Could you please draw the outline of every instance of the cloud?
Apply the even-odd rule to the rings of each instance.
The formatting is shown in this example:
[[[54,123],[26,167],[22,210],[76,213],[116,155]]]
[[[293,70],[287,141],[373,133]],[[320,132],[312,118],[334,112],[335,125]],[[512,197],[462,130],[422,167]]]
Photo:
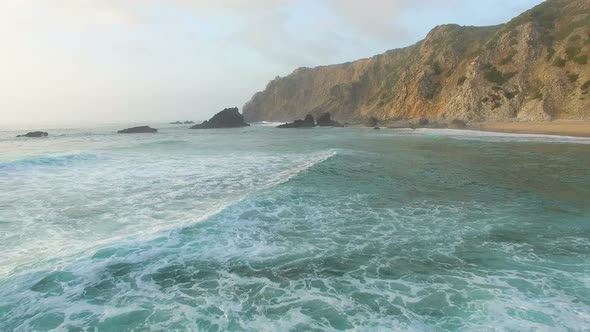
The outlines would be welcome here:
[[[228,24],[226,35],[216,41],[221,47],[225,43],[238,44],[251,49],[272,61],[292,64],[296,63],[307,64],[334,60],[351,48],[366,47],[371,43],[394,42],[412,34],[399,24],[399,17],[403,11],[432,5],[445,6],[454,0],[285,0],[230,0],[3,0],[7,3],[0,6],[5,14],[17,14],[18,20],[7,18],[12,27],[22,32],[34,32],[48,28],[55,29],[82,31],[102,29],[137,29],[162,20],[158,11],[169,11],[188,14],[216,29],[218,24]]]
[[[406,33],[405,28],[399,24],[399,16],[406,10],[419,10],[422,8],[445,7],[456,1],[450,0],[366,0],[362,1],[352,0],[318,0],[323,2],[341,18],[343,22],[352,26],[358,31],[369,35],[373,37],[389,40],[402,34]]]
[[[372,37],[381,37],[404,30],[397,19],[406,10],[420,10],[421,8],[446,7],[457,4],[458,0],[325,0],[252,0],[248,1],[242,0],[174,0],[166,2],[179,6],[191,7],[204,16],[208,15],[210,11],[237,13],[253,24],[262,24],[260,13],[278,13],[296,7],[325,8],[344,25]],[[271,30],[283,23],[269,17],[267,29]],[[314,13],[306,13],[312,15]]]
[[[362,56],[367,54],[367,50],[374,53],[402,45],[415,39],[415,31],[408,30],[401,22],[400,18],[405,11],[419,11],[423,8],[441,8],[457,5],[458,0],[277,0],[222,0],[218,1],[202,0],[173,0],[174,5],[191,9],[196,16],[205,19],[212,13],[230,15],[237,20],[235,30],[225,41],[252,49],[270,61],[292,66],[324,64],[352,59],[346,55]],[[387,44],[392,46],[383,48]]]
[[[0,7],[1,12],[0,17],[23,29],[41,29],[61,27],[72,27],[81,28],[95,26],[130,26],[138,24],[142,18],[141,11],[137,9],[137,5],[129,1],[101,0],[102,1],[92,0],[4,0]]]

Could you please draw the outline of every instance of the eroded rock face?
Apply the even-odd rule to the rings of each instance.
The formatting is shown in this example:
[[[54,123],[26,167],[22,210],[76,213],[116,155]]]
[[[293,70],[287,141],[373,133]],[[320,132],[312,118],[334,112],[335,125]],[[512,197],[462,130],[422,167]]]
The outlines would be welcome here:
[[[552,119],[590,119],[590,26],[586,17],[590,17],[590,0],[548,0],[504,25],[485,27],[463,27],[455,25],[440,26],[432,30],[423,41],[408,47],[390,51],[368,59],[337,65],[297,69],[291,75],[271,81],[263,92],[256,93],[244,107],[244,115],[247,121],[288,121],[311,114],[317,117],[326,111],[343,122],[367,124],[371,118],[379,119],[379,124],[386,125],[395,121],[406,120],[418,124],[421,117],[433,123],[449,123],[453,118],[467,122],[492,121],[542,121]]]
[[[467,125],[464,120],[454,119],[448,124],[448,128],[453,129],[463,129],[467,128]]]
[[[33,138],[44,137],[48,136],[48,133],[46,132],[39,131],[35,131],[33,132],[28,132],[27,134],[21,135],[17,135],[17,137],[28,137]]]
[[[379,121],[378,119],[374,117],[371,117],[365,122],[365,126],[370,127],[377,127],[379,125]]]
[[[421,118],[418,122],[418,126],[422,127],[426,127],[429,123],[429,120],[425,118]]]
[[[157,133],[158,130],[150,127],[148,126],[139,126],[137,127],[129,128],[122,130],[118,131],[119,134],[127,134],[146,133]]]
[[[203,129],[226,128],[236,128],[249,126],[249,124],[244,121],[244,117],[239,112],[238,108],[228,108],[216,114],[209,120],[197,125],[191,127],[190,129]]]
[[[309,114],[302,120],[295,120],[294,122],[281,125],[280,125],[276,128],[311,128],[316,127],[316,125],[314,117],[310,114]]]

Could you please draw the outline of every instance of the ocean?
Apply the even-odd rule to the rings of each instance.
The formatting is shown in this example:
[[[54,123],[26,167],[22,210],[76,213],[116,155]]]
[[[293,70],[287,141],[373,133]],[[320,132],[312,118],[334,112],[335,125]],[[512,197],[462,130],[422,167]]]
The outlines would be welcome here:
[[[51,129],[49,137],[37,139],[14,138],[24,130],[0,128],[0,331],[495,331],[581,331],[590,329],[590,139],[448,130],[404,130],[357,128],[275,129],[272,124],[257,124],[243,129],[187,130],[187,126],[151,125],[161,130],[156,134],[120,135],[115,133],[128,125]]]

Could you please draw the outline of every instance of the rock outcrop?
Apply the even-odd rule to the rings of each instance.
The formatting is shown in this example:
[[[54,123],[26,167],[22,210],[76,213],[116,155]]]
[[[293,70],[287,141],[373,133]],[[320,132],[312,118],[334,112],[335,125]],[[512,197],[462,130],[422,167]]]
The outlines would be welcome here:
[[[457,119],[453,119],[448,125],[448,128],[455,129],[463,129],[467,128],[467,124],[462,120]]]
[[[146,133],[156,133],[159,131],[156,129],[152,128],[148,126],[140,126],[138,127],[128,128],[123,130],[119,130],[118,133],[121,134],[127,134]]]
[[[324,127],[343,127],[343,125],[338,122],[334,120],[332,120],[330,112],[326,112],[324,113],[318,117],[317,122],[317,126]]]
[[[46,132],[39,131],[35,131],[33,132],[29,132],[26,134],[22,135],[18,135],[15,137],[29,137],[33,138],[44,137],[48,136],[48,133]]]
[[[377,127],[379,124],[379,120],[376,118],[372,116],[365,122],[365,126],[370,127]]]
[[[375,118],[380,125],[388,125],[394,121],[407,120],[417,124],[422,120],[443,126],[456,119],[466,122],[493,121],[540,121],[556,119],[590,119],[590,0],[548,0],[505,24],[487,27],[464,27],[456,25],[437,26],[421,41],[409,47],[393,50],[370,58],[344,64],[298,69],[288,76],[271,81],[264,91],[255,94],[244,107],[244,115],[247,121],[287,121],[310,114],[316,116],[328,112],[341,121],[360,124],[374,124],[368,119]]]
[[[228,108],[216,114],[209,120],[197,125],[191,127],[190,129],[203,129],[226,128],[236,128],[249,126],[249,124],[244,121],[244,117],[239,112],[238,108]]]
[[[311,128],[316,127],[316,125],[314,117],[310,114],[309,114],[302,120],[295,120],[294,122],[281,125],[280,125],[276,128]]]

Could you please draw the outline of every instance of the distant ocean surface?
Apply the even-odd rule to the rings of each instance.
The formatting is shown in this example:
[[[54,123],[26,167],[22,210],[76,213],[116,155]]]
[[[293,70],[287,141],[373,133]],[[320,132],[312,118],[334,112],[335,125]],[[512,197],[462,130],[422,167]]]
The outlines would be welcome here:
[[[161,130],[157,134],[119,135],[116,131],[130,126],[48,129],[50,137],[38,139],[14,138],[27,131],[0,127],[0,331],[319,331],[346,330],[369,331],[475,331],[514,330],[581,331],[590,329],[590,139],[582,139],[445,130],[404,130],[353,128],[318,128],[310,130],[278,130],[270,124],[257,124],[248,128],[225,130],[188,130],[187,126],[151,125]]]

